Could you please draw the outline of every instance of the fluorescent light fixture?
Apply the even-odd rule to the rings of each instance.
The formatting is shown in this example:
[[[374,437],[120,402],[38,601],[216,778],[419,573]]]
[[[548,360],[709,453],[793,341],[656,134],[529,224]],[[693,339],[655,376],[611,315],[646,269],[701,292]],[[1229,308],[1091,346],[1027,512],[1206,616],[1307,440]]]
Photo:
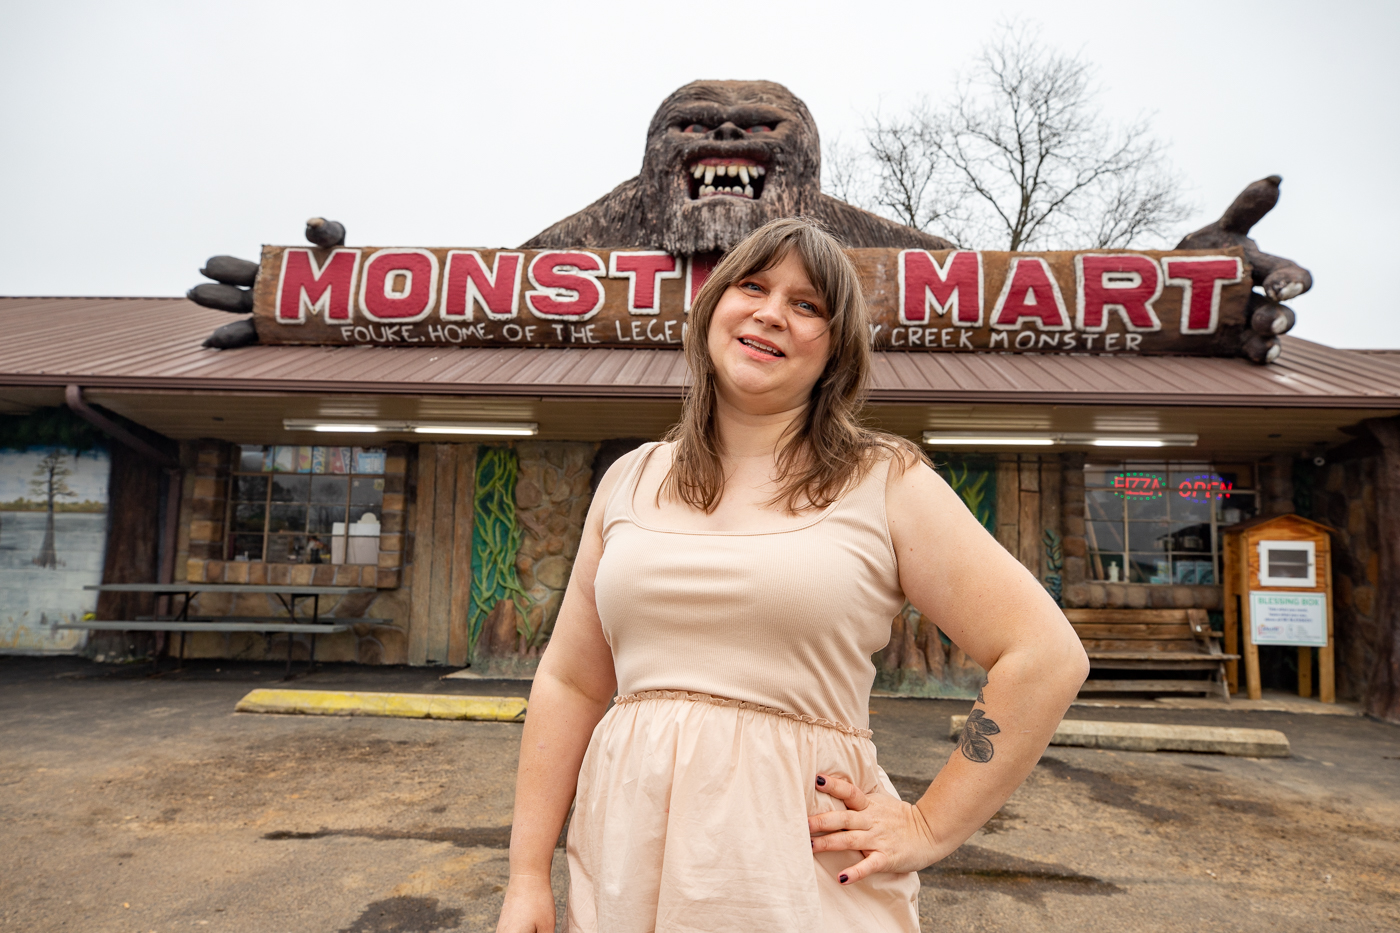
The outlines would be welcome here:
[[[411,431],[418,434],[443,435],[508,436],[535,436],[538,432],[538,425],[534,423],[475,423],[441,424],[411,423]]]
[[[309,431],[319,433],[386,433],[440,435],[528,437],[538,435],[538,425],[534,423],[484,422],[456,422],[380,421],[373,420],[357,421],[324,421],[316,419],[283,419],[284,428],[289,431]]]
[[[1092,433],[1080,434],[1068,433],[1061,436],[1061,443],[1066,445],[1087,446],[1109,448],[1153,448],[1176,447],[1196,447],[1199,435],[1192,434],[1126,433],[1122,434],[1108,433]]]
[[[980,434],[965,434],[929,431],[923,433],[924,444],[956,446],[1052,446],[1057,442],[1055,436]]]
[[[303,429],[324,433],[378,433],[384,429],[374,424],[329,423],[327,424],[313,424]]]
[[[1169,446],[1168,442],[1160,438],[1102,438],[1094,438],[1089,442],[1091,446],[1100,447],[1164,447]]]
[[[284,429],[291,431],[308,431],[320,433],[378,433],[402,429],[402,422],[390,422],[370,420],[357,421],[322,419],[283,419]]]
[[[1003,446],[1016,447],[1081,446],[1126,448],[1195,447],[1198,441],[1198,434],[1158,434],[1056,433],[1029,432],[1022,434],[1010,432],[988,432],[982,433],[939,431],[925,431],[922,442],[931,446]]]

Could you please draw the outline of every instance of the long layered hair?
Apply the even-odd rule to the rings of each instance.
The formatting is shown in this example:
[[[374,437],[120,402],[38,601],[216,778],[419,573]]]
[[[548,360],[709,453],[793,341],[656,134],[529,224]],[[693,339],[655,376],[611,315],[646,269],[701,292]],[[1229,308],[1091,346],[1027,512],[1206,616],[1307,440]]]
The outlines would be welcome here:
[[[715,365],[709,353],[708,333],[715,308],[727,289],[747,277],[773,267],[795,253],[826,308],[832,350],[823,371],[813,388],[805,411],[786,434],[777,458],[779,490],[771,502],[793,512],[828,506],[865,473],[878,450],[889,450],[904,467],[925,458],[922,451],[907,439],[869,429],[859,422],[872,360],[868,307],[854,266],[837,240],[814,223],[801,217],[774,220],[753,231],[721,260],[700,290],[691,309],[684,350],[693,381],[679,421],[664,438],[675,445],[671,467],[659,491],[710,514],[721,501],[725,479],[715,415],[717,392]]]

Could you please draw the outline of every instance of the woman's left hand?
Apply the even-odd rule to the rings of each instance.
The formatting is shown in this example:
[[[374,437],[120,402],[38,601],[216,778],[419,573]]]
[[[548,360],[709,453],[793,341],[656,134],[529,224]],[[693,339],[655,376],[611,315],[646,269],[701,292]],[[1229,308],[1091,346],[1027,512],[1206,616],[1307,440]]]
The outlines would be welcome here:
[[[830,811],[808,817],[813,852],[856,850],[862,853],[863,859],[840,874],[841,884],[852,884],[877,872],[905,872],[923,869],[945,855],[922,813],[917,807],[885,793],[877,792],[868,794],[847,780],[829,775],[820,775],[816,778],[817,790],[843,801],[847,809]]]

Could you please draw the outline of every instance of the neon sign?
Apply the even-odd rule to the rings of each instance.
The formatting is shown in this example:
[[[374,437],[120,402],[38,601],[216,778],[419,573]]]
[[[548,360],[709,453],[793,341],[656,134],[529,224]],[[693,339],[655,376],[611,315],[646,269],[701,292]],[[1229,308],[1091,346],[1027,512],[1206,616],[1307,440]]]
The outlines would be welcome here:
[[[1162,478],[1159,474],[1141,472],[1127,472],[1113,476],[1113,491],[1122,498],[1138,500],[1159,498],[1164,494]]]
[[[1177,491],[1181,497],[1197,501],[1224,500],[1231,495],[1233,488],[1233,481],[1224,480],[1221,476],[1211,473],[1194,476],[1181,481],[1178,485]]]

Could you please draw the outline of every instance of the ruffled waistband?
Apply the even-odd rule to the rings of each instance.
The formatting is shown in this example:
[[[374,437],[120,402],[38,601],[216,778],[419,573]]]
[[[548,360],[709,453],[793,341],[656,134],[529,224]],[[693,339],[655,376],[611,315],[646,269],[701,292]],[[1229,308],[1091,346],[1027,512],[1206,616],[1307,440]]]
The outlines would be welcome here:
[[[636,693],[621,695],[614,700],[615,705],[621,705],[654,699],[669,699],[696,702],[762,713],[834,730],[859,738],[870,739],[874,735],[871,730],[858,728],[839,722],[803,714],[794,713],[741,700],[681,690],[649,690]]]

